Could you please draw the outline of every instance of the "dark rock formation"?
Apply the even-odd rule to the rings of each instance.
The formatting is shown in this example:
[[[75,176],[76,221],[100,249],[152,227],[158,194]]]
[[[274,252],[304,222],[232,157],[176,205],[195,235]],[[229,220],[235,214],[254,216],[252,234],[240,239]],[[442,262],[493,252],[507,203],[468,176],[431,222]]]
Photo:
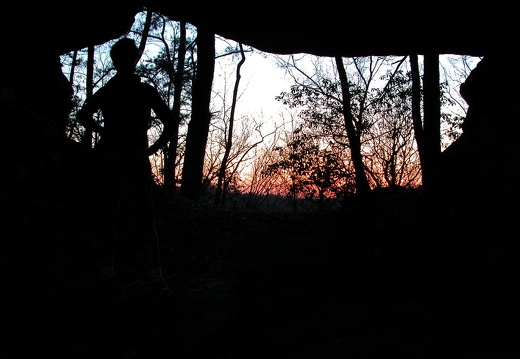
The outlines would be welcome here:
[[[520,198],[520,148],[518,138],[520,131],[520,113],[517,108],[520,90],[514,81],[504,74],[504,58],[491,55],[481,61],[461,86],[461,94],[470,106],[463,127],[464,131],[461,137],[443,152],[442,185],[445,200],[462,201],[464,206],[471,208],[475,206],[488,209],[487,214],[508,213],[518,213],[516,201]]]
[[[198,26],[208,26],[218,34],[253,46],[263,51],[277,53],[292,53],[305,52],[329,56],[340,55],[348,57],[368,55],[382,55],[435,52],[480,55],[501,42],[502,49],[516,42],[515,11],[496,4],[487,4],[485,8],[468,6],[466,1],[444,1],[428,2],[421,5],[381,1],[366,2],[350,1],[339,3],[331,1],[320,2],[311,6],[303,6],[299,3],[287,2],[271,6],[264,4],[245,5],[231,1],[203,4],[196,2],[180,2],[157,0],[133,0],[122,2],[93,0],[78,6],[63,7],[57,12],[46,3],[29,4],[22,2],[11,2],[0,26],[1,32],[8,45],[27,49],[27,42],[36,37],[36,41],[30,44],[31,48],[38,45],[51,51],[64,52],[94,44],[98,44],[119,36],[129,29],[137,12],[146,8],[159,12],[174,20],[183,20]],[[15,35],[21,32],[28,35],[25,39]]]

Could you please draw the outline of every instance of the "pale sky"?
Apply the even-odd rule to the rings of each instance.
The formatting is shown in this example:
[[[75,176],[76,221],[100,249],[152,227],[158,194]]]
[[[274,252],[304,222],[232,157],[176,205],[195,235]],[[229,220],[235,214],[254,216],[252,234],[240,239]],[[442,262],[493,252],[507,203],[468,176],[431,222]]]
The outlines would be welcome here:
[[[291,83],[285,75],[285,70],[276,66],[272,57],[266,58],[257,53],[253,53],[246,57],[246,61],[242,67],[242,77],[241,84],[245,90],[240,100],[242,106],[246,107],[250,113],[258,113],[263,111],[266,114],[276,114],[284,108],[280,102],[275,100],[275,97],[279,95],[282,91],[289,91]]]
[[[280,112],[284,112],[288,109],[274,98],[283,91],[289,91],[292,82],[286,74],[284,69],[277,67],[273,55],[261,53],[256,50],[253,52],[245,52],[246,59],[240,70],[241,76],[239,87],[239,96],[236,108],[235,118],[239,118],[242,116],[251,116],[257,118],[262,117],[265,121],[272,116],[279,117]],[[239,60],[228,58],[222,58],[215,64],[215,71],[213,83],[213,91],[219,94],[223,93],[222,86],[227,87],[227,103],[230,104],[233,89],[236,79],[236,67]]]

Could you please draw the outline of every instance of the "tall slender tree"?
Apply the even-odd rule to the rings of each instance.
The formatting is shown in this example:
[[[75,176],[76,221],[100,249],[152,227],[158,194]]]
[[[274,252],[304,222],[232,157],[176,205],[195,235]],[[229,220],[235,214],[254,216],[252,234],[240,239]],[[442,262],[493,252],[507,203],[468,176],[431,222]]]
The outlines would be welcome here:
[[[186,22],[180,22],[180,34],[177,60],[177,64],[174,77],[174,98],[172,111],[176,121],[174,128],[174,133],[165,154],[164,175],[164,183],[167,193],[172,194],[175,190],[175,163],[177,156],[178,139],[179,131],[179,127],[181,120],[181,97],[183,86],[184,70],[186,54]]]
[[[146,46],[150,29],[153,13],[151,10],[147,10],[144,24],[142,33],[141,34],[141,40],[139,44],[139,48],[141,55],[143,54]]]
[[[76,50],[72,52],[70,69],[69,78],[69,82],[73,87],[74,83],[74,79],[77,62],[78,52],[78,50]],[[68,128],[68,132],[66,134],[67,138],[72,138],[74,133],[74,125],[70,123],[70,117],[69,115],[69,120],[67,124]]]
[[[226,170],[230,153],[232,146],[234,119],[239,87],[241,76],[240,70],[245,61],[245,56],[242,44],[239,44],[241,59],[237,65],[236,74],[236,79],[233,91],[233,95],[232,99],[230,116],[229,120],[229,124],[227,136],[225,143],[225,150],[219,170],[218,178],[215,196],[215,204],[221,204],[223,187],[226,179]]]
[[[425,151],[424,156],[425,161],[422,163],[423,181],[423,186],[427,186],[434,185],[438,179],[438,168],[441,156],[440,110],[440,95],[439,72],[439,54],[424,54],[424,147]]]
[[[418,54],[413,54],[409,56],[411,70],[412,86],[412,93],[411,104],[412,112],[411,112],[415,138],[417,144],[422,170],[424,173],[424,164],[427,163],[427,147],[425,143],[421,106],[422,100],[421,81],[418,58]]]
[[[354,123],[351,107],[350,90],[348,80],[342,58],[338,56],[335,59],[342,91],[342,108],[347,136],[349,140],[351,155],[355,171],[356,181],[356,194],[363,195],[370,191],[370,186],[365,171],[361,150],[360,132],[356,127]]]
[[[211,118],[210,107],[211,94],[215,62],[215,34],[208,28],[200,25],[197,29],[197,70],[193,84],[192,97],[192,116],[188,127],[188,131],[186,141],[186,146],[180,192],[183,197],[194,200],[199,200],[203,174],[203,166],[210,122]]]
[[[88,47],[87,64],[86,90],[86,100],[92,95],[93,91],[94,63],[94,55],[95,49],[93,45]],[[92,146],[93,134],[92,130],[85,129],[82,139],[82,143],[89,148],[93,147]]]

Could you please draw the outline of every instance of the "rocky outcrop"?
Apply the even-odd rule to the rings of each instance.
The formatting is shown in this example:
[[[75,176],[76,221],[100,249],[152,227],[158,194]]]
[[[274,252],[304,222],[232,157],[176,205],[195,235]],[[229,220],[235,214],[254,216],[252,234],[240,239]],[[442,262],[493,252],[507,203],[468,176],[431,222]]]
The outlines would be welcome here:
[[[518,211],[516,208],[520,193],[520,148],[518,138],[520,131],[520,112],[519,106],[520,90],[512,79],[504,74],[504,58],[491,56],[483,59],[461,86],[461,93],[470,106],[463,126],[464,130],[462,136],[443,152],[442,189],[446,200],[460,199],[469,209],[475,206],[488,208],[491,213]]]
[[[34,49],[64,52],[94,44],[99,44],[120,36],[129,30],[137,12],[148,9],[161,13],[173,20],[188,22],[196,26],[207,26],[217,34],[255,47],[263,51],[275,53],[294,53],[305,52],[329,56],[341,55],[347,57],[375,55],[393,55],[430,52],[480,55],[500,42],[505,45],[514,44],[516,40],[516,10],[496,4],[486,4],[485,12],[479,7],[468,6],[466,1],[428,1],[419,6],[406,6],[406,16],[402,16],[405,10],[403,4],[385,1],[366,2],[348,1],[339,4],[333,1],[323,1],[310,7],[292,2],[278,3],[275,7],[263,3],[246,5],[230,1],[209,3],[156,0],[129,0],[124,2],[93,0],[77,6],[61,7],[58,12],[46,2],[36,3],[10,2],[0,26],[4,48]],[[26,40],[19,36],[21,32],[28,35]],[[29,39],[37,38],[29,44]]]

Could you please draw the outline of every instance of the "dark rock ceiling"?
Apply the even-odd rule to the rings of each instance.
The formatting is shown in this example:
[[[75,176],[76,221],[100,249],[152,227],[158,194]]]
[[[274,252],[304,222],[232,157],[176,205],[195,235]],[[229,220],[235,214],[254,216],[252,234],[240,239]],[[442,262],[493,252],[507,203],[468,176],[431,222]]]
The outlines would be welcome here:
[[[292,2],[272,5],[263,2],[247,4],[229,1],[201,5],[199,2],[179,2],[159,0],[131,0],[111,6],[112,1],[93,0],[59,8],[50,8],[47,2],[28,5],[22,2],[9,4],[8,8],[10,15],[4,17],[2,24],[2,34],[7,38],[4,44],[20,48],[26,48],[25,39],[29,39],[31,47],[41,48],[54,53],[62,53],[89,45],[102,43],[125,33],[133,23],[134,15],[146,6],[175,20],[184,20],[196,26],[209,26],[217,34],[252,46],[267,52],[285,54],[302,52],[330,56],[400,55],[412,53],[427,53],[480,55],[516,45],[517,32],[512,18],[516,12],[510,7],[502,7],[494,3],[483,7],[460,1],[423,2],[408,6],[402,2],[383,2],[379,1],[345,2],[322,1],[315,3]],[[25,37],[17,35],[23,33]]]

